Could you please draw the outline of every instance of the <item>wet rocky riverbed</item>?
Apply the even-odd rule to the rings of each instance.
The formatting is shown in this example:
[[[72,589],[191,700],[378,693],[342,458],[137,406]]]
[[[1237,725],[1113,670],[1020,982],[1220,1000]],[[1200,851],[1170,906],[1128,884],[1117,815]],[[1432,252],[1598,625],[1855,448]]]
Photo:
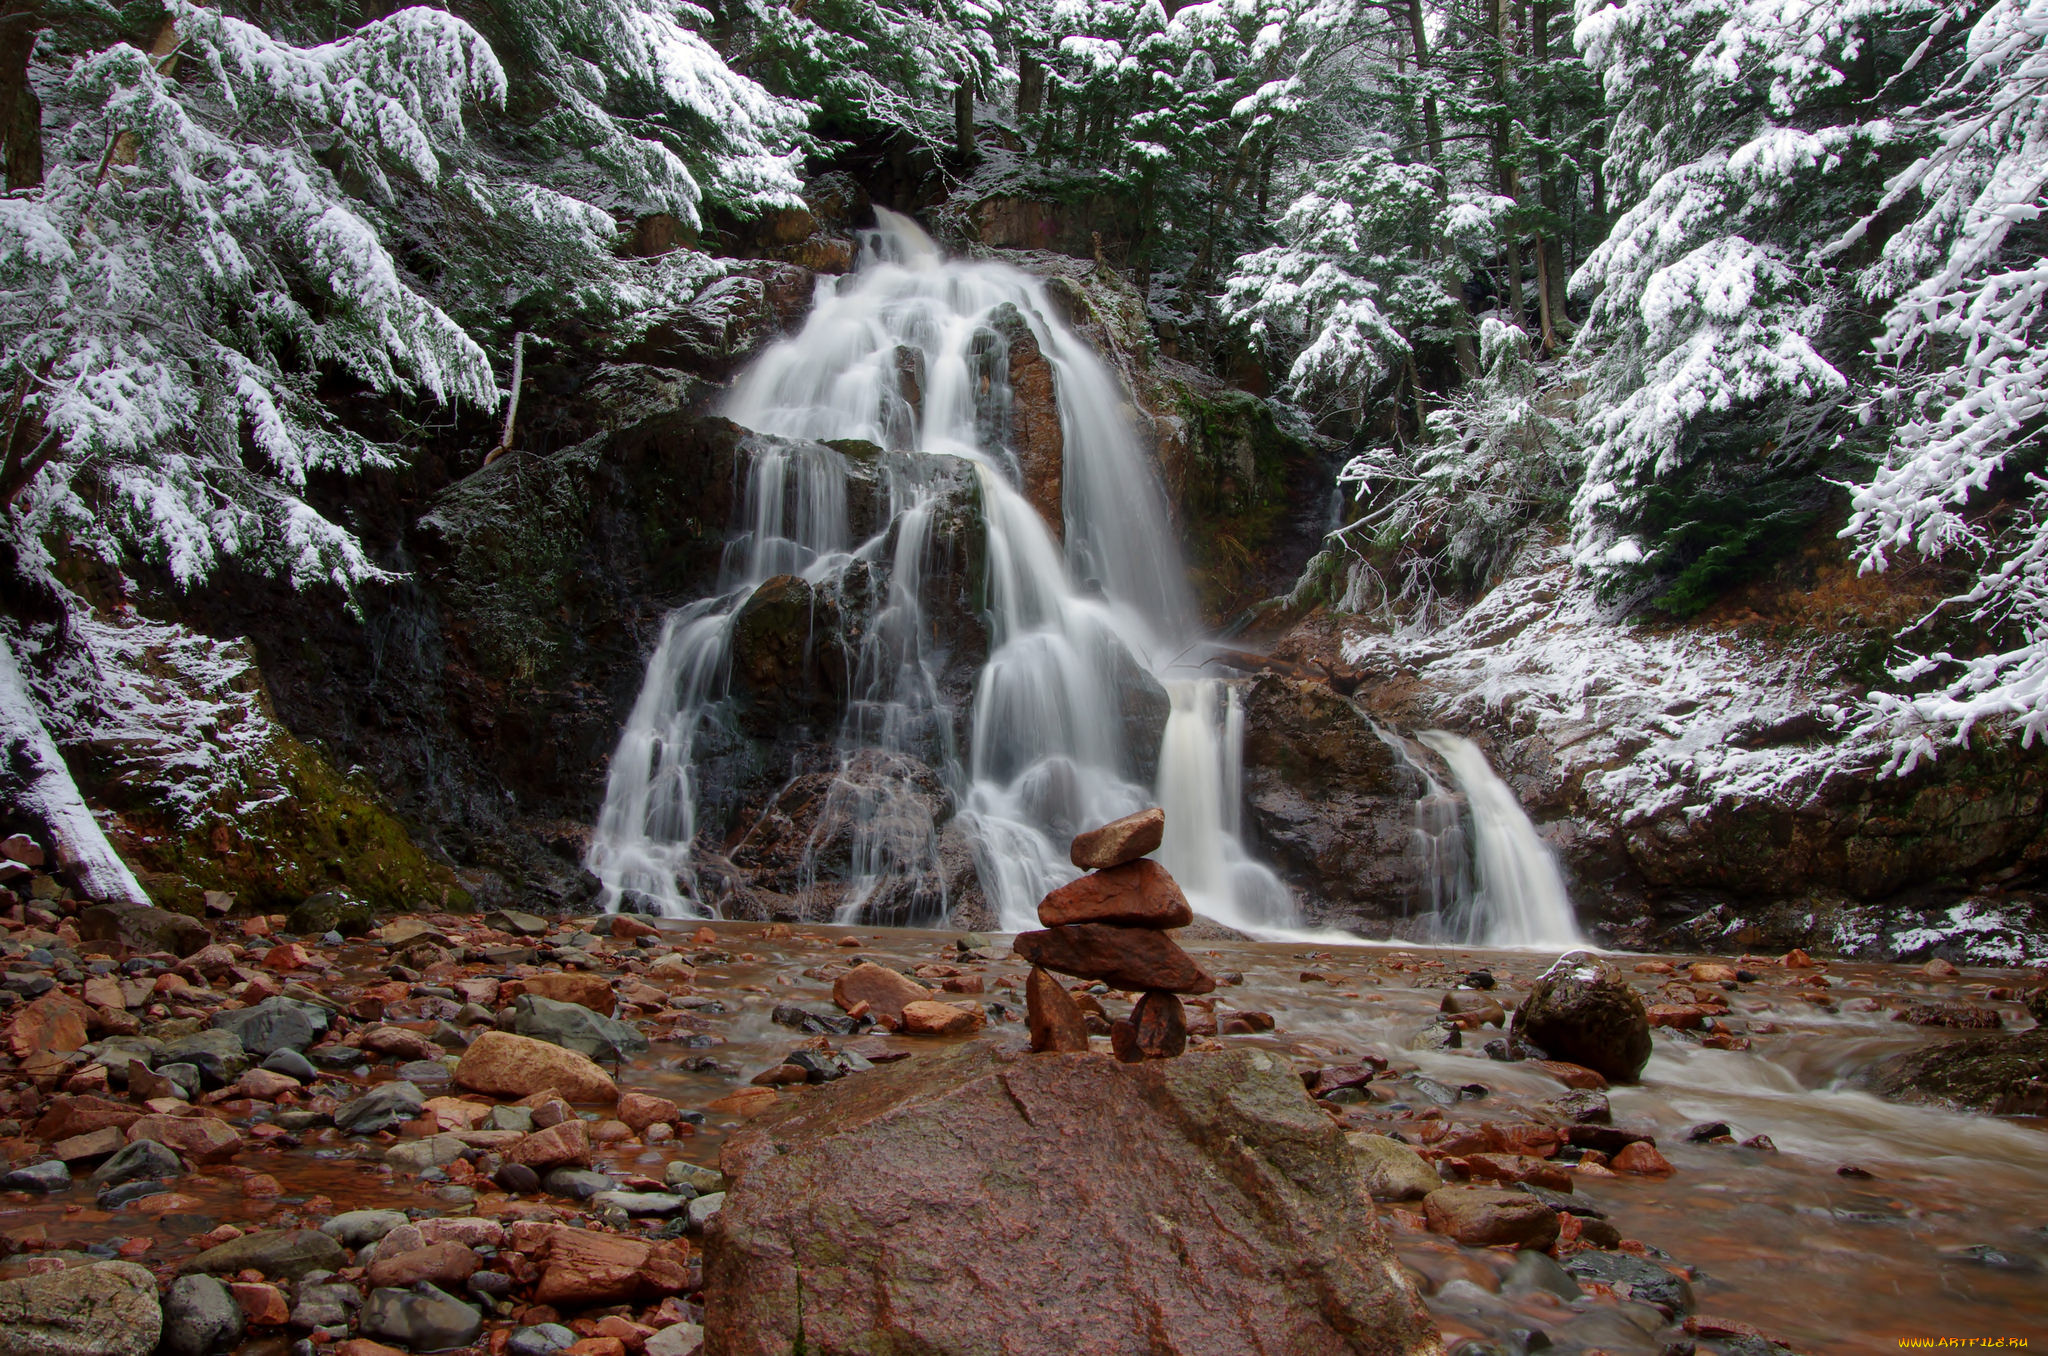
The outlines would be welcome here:
[[[284,917],[220,920],[209,937],[172,923],[155,932],[52,904],[2,919],[10,1072],[0,1096],[0,1282],[96,1266],[188,1349],[283,1353],[304,1342],[372,1356],[380,1349],[683,1356],[700,1342],[701,1241],[718,1228],[720,1148],[750,1119],[831,1082],[965,1040],[1024,1043],[1023,966],[1004,937],[910,930],[454,916],[405,917],[364,936],[289,935]],[[2048,1337],[2048,1121],[1900,1104],[1849,1087],[1861,1071],[1904,1051],[2032,1028],[2037,972],[1805,962],[1805,957],[1612,957],[1661,1023],[1641,1082],[1613,1088],[1575,1067],[1512,1059],[1499,1023],[1553,955],[1327,944],[1188,941],[1222,986],[1188,1005],[1195,1048],[1250,1047],[1288,1060],[1358,1148],[1385,1232],[1453,1351],[1870,1352],[1915,1337]],[[1457,1242],[1485,1234],[1424,1191],[1464,1182],[1510,1190],[1549,1211],[1542,1250]],[[895,1033],[848,1016],[846,974],[864,962],[916,978],[942,1011]],[[1129,1001],[1095,985],[1103,1034]]]

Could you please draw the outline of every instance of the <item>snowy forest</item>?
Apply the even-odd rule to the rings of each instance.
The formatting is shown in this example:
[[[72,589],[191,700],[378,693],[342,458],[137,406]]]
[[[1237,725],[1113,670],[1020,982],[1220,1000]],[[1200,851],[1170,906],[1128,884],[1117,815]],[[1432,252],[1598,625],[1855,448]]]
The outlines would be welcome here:
[[[873,1356],[1242,1356],[1836,1356],[1941,1344],[2022,1345],[2043,1320],[2048,1084],[2048,0],[0,0],[0,1356]]]

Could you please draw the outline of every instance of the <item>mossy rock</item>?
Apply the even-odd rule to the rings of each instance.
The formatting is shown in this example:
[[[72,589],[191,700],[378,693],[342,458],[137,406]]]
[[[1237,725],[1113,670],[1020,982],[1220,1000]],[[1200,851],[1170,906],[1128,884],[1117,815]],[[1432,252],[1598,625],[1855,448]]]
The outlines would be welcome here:
[[[328,890],[309,897],[290,912],[287,925],[289,931],[296,934],[313,935],[337,932],[344,936],[358,936],[366,934],[376,926],[376,911],[368,904],[352,898],[340,891]]]

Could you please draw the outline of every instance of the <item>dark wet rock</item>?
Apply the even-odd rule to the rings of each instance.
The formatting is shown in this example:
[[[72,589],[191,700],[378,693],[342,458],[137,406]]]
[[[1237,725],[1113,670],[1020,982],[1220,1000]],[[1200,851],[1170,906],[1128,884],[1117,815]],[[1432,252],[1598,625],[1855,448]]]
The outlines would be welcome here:
[[[426,1282],[409,1289],[383,1288],[372,1291],[361,1310],[361,1331],[370,1337],[395,1342],[417,1352],[437,1352],[467,1345],[482,1329],[481,1311]]]
[[[507,1356],[555,1356],[574,1344],[578,1339],[574,1331],[560,1324],[548,1323],[519,1328],[512,1333],[507,1343]]]
[[[334,1114],[334,1125],[348,1135],[368,1135],[392,1128],[419,1115],[424,1109],[426,1099],[418,1086],[403,1079],[377,1085],[359,1097],[341,1106]]]
[[[1291,1351],[1399,1352],[1421,1342],[1429,1326],[1413,1293],[1398,1279],[1344,1140],[1280,1060],[1245,1050],[1123,1065],[1103,1056],[1004,1055],[977,1042],[931,1052],[796,1099],[728,1141],[722,1161],[738,1175],[707,1244],[706,1328],[730,1355],[789,1351],[801,1324],[806,1342],[829,1350],[884,1342],[925,1350],[1086,1350],[1107,1356],[1160,1350],[1241,1351],[1272,1345],[1271,1316],[1286,1313]],[[1062,1303],[1021,1309],[984,1303],[988,1290],[1028,1292],[1050,1268],[1062,1277]],[[1101,1266],[1105,1246],[1114,1246],[1119,1265]],[[971,1277],[957,1265],[963,1255],[978,1259]]]
[[[618,1019],[599,1015],[580,1004],[566,1004],[532,993],[520,993],[513,1007],[512,1030],[537,1041],[544,1041],[590,1058],[614,1062],[647,1052],[647,1037]]]
[[[378,1241],[393,1230],[407,1223],[408,1219],[404,1212],[393,1210],[357,1210],[335,1215],[320,1225],[321,1230],[347,1248],[356,1249]]]
[[[1517,1251],[1512,1267],[1504,1280],[1504,1287],[1511,1291],[1545,1290],[1568,1302],[1580,1297],[1583,1292],[1577,1281],[1555,1261],[1543,1253],[1531,1250]]]
[[[210,1275],[184,1275],[172,1282],[163,1299],[163,1321],[162,1350],[164,1356],[208,1356],[231,1349],[241,1342],[246,1328],[243,1313],[227,1286]]]
[[[290,911],[286,927],[292,934],[318,936],[332,932],[347,937],[368,934],[376,925],[376,915],[371,905],[336,889],[311,895]]]
[[[2020,1273],[2034,1273],[2042,1270],[2041,1263],[2028,1254],[1987,1244],[1974,1244],[1941,1249],[1939,1254],[1943,1259],[1970,1263],[1996,1270]]]
[[[1588,1125],[1612,1123],[1611,1103],[1605,1093],[1589,1089],[1573,1089],[1541,1105],[1568,1123]]]
[[[1268,861],[1302,897],[1311,917],[1336,926],[1359,926],[1383,935],[1389,921],[1403,919],[1424,893],[1420,867],[1411,854],[1414,806],[1424,784],[1407,762],[1379,737],[1357,708],[1324,685],[1269,674],[1260,676],[1246,692],[1245,799],[1247,818]]]
[[[180,1063],[195,1066],[209,1086],[220,1087],[232,1083],[253,1062],[234,1031],[217,1029],[199,1032],[167,1043],[155,1070],[160,1075],[173,1078],[172,1068]]]
[[[132,1142],[117,1152],[92,1173],[91,1181],[95,1187],[105,1188],[144,1178],[166,1180],[183,1174],[184,1166],[176,1153],[160,1143],[146,1139]]]
[[[274,1050],[262,1063],[260,1067],[268,1071],[282,1074],[297,1079],[303,1083],[310,1084],[318,1078],[318,1070],[296,1047]]]
[[[541,1188],[551,1194],[577,1200],[588,1200],[616,1186],[616,1180],[605,1173],[588,1169],[571,1167],[552,1169],[540,1181]]]
[[[1727,1122],[1713,1121],[1696,1124],[1688,1128],[1685,1138],[1689,1143],[1706,1143],[1718,1138],[1731,1136],[1732,1132]]]
[[[168,910],[114,903],[94,906],[81,912],[76,920],[83,950],[90,952],[120,947],[137,954],[166,952],[182,957],[191,955],[210,944],[213,937],[205,925],[197,920]]]
[[[245,1051],[253,1055],[268,1056],[281,1051],[301,1051],[313,1045],[329,1029],[329,1014],[317,1005],[279,996],[267,999],[253,1007],[217,1013],[210,1019],[212,1027],[235,1034]]]
[[[1693,1292],[1687,1281],[1656,1262],[1627,1253],[1591,1251],[1574,1254],[1563,1263],[1564,1270],[1581,1281],[1595,1281],[1612,1287],[1621,1298],[1656,1307],[1668,1315],[1678,1315],[1692,1311],[1694,1304]]]
[[[129,1181],[101,1189],[96,1195],[95,1203],[98,1208],[111,1211],[140,1200],[167,1193],[171,1190],[169,1183],[162,1180],[142,1179]]]
[[[1565,954],[1535,982],[1515,1012],[1513,1030],[1555,1057],[1590,1068],[1612,1081],[1634,1081],[1648,1060],[1652,1044],[1646,1008],[1640,996],[1617,970],[1585,952]]]
[[[505,1163],[499,1167],[494,1176],[494,1181],[505,1191],[520,1194],[530,1194],[541,1189],[541,1179],[534,1169],[523,1164]]]
[[[155,1279],[142,1267],[127,1262],[104,1262],[0,1282],[0,1351],[23,1356],[152,1356],[162,1332],[163,1317]]]
[[[1024,317],[1013,304],[1004,303],[988,313],[984,328],[971,342],[969,362],[980,368],[976,419],[983,446],[1004,448],[1015,461],[1022,495],[1038,513],[1056,539],[1064,535],[1064,448],[1055,372]]]
[[[273,1279],[298,1279],[314,1271],[335,1271],[348,1263],[341,1245],[327,1235],[312,1229],[266,1231],[248,1234],[205,1251],[185,1261],[178,1267],[179,1274],[229,1275],[251,1268]]]
[[[1891,1056],[1857,1073],[1851,1081],[1856,1086],[1898,1100],[2006,1115],[2037,1115],[2048,1113],[2048,1028],[2037,1027],[2020,1033],[1958,1037]]]
[[[47,1193],[64,1189],[71,1184],[71,1174],[64,1161],[52,1159],[47,1161],[11,1171],[0,1177],[0,1189],[29,1191]]]

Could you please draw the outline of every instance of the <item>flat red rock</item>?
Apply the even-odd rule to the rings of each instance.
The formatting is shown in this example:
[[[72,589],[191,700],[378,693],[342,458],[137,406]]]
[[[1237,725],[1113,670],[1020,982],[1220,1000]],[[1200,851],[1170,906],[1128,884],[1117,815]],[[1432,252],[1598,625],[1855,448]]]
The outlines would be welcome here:
[[[1027,1020],[1031,1049],[1038,1052],[1085,1053],[1089,1048],[1089,1032],[1081,1010],[1057,979],[1044,969],[1034,965],[1026,981]]]
[[[1175,993],[1206,993],[1214,990],[1216,981],[1170,938],[1155,930],[1084,922],[1018,934],[1014,942],[1015,952],[1027,961],[1053,971],[1103,981],[1121,989],[1136,991],[1154,989]]]
[[[1181,889],[1162,865],[1149,859],[1141,859],[1087,874],[1047,894],[1038,908],[1040,922],[1049,927],[1083,923],[1101,923],[1157,929],[1183,928],[1193,921],[1193,912]]]
[[[1069,857],[1075,866],[1085,871],[1113,867],[1134,861],[1157,849],[1162,844],[1165,821],[1163,808],[1153,807],[1122,818],[1079,835],[1072,840]]]

